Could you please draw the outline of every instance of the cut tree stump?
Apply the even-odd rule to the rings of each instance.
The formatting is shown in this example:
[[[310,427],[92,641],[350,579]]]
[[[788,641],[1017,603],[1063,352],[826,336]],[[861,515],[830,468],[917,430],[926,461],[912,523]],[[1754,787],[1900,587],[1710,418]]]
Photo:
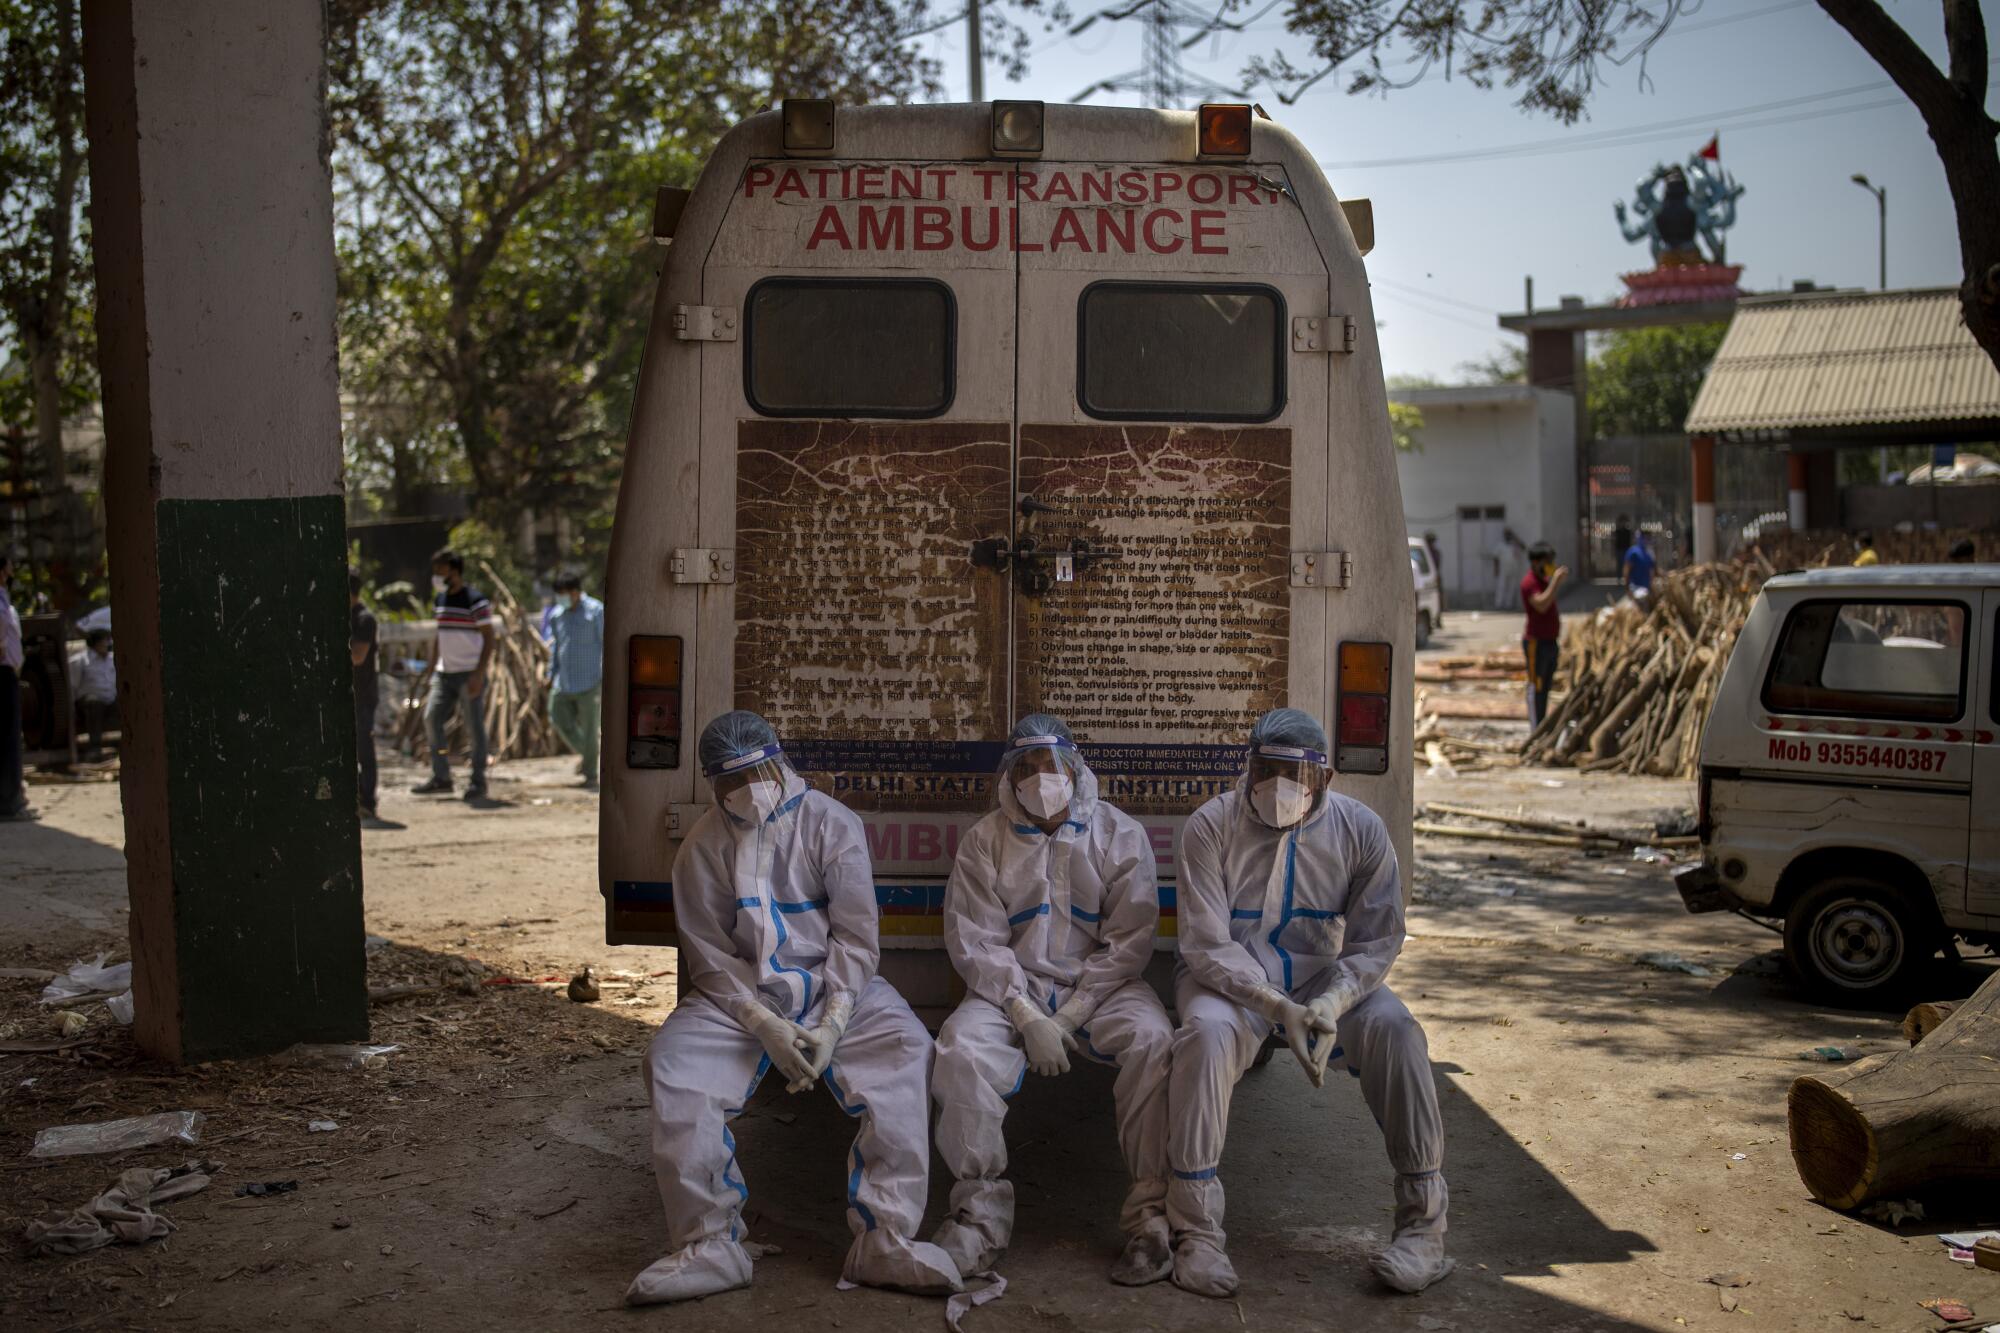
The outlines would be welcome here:
[[[1915,1046],[1859,1062],[1849,1069],[1799,1077],[1791,1086],[1787,1107],[1792,1157],[1804,1183],[1814,1197],[1835,1208],[1852,1209],[1877,1198],[1901,1198],[1934,1184],[2000,1180],[2000,973],[1996,973]]]
[[[1936,1001],[1915,1005],[1902,1020],[1901,1031],[1910,1045],[1914,1046],[1938,1027],[1959,1004],[1954,1001]]]

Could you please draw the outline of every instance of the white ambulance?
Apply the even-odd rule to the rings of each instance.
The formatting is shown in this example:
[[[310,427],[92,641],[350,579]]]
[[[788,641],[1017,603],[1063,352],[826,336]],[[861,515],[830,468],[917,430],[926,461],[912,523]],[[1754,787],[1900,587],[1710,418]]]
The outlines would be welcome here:
[[[1701,741],[1698,822],[1704,859],[1676,873],[1677,885],[1690,912],[1732,910],[1782,921],[1787,961],[1802,982],[1829,999],[1885,1004],[1905,995],[1956,937],[1977,945],[2000,946],[2000,668],[1996,668],[1996,632],[2000,632],[2000,565],[1878,566],[1786,574],[1767,581],[1730,658]]]
[[[1371,229],[1365,202],[1344,209],[1300,143],[1246,105],[1171,112],[1017,103],[856,108],[793,100],[730,131],[691,192],[663,191],[654,229],[671,243],[655,303],[621,486],[609,571],[600,877],[611,944],[675,944],[671,867],[680,839],[710,805],[694,746],[708,720],[735,707],[768,717],[797,769],[864,819],[877,877],[887,977],[932,1016],[958,994],[942,949],[940,905],[960,833],[993,805],[992,772],[1013,719],[1040,710],[1068,720],[1107,797],[1150,827],[1162,879],[1161,951],[1173,949],[1176,832],[1193,808],[1236,781],[1249,722],[1271,706],[1296,705],[1323,718],[1334,741],[1336,787],[1377,809],[1410,857],[1412,581],[1363,256]]]

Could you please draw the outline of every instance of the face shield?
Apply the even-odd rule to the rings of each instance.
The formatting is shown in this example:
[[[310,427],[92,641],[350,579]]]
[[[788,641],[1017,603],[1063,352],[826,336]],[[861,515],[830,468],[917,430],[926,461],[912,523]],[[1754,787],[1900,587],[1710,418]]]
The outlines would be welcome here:
[[[1244,782],[1254,814],[1269,827],[1283,829],[1298,824],[1315,808],[1328,783],[1328,756],[1322,751],[1289,745],[1266,743],[1251,746],[1247,758]]]
[[[704,768],[704,775],[709,778],[716,803],[732,817],[756,826],[769,820],[785,802],[795,776],[779,744],[774,742]]]
[[[1082,765],[1076,746],[1067,736],[1051,735],[1021,735],[1011,739],[1009,749],[1003,753],[997,771],[998,779],[1010,788],[1026,813],[1037,820],[1052,821],[1063,817],[1071,804]]]

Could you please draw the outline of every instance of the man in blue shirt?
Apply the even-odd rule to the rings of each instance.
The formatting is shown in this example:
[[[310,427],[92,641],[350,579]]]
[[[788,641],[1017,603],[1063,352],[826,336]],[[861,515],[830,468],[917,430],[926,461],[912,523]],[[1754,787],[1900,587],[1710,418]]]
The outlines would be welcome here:
[[[603,670],[604,610],[602,602],[583,593],[579,574],[564,571],[555,578],[556,605],[548,620],[548,640],[551,648],[550,683],[550,718],[559,735],[580,755],[579,770],[587,789],[596,789],[598,772],[599,708]]]
[[[1641,600],[1649,596],[1657,561],[1649,549],[1649,539],[1642,530],[1634,534],[1631,545],[1622,556],[1622,581],[1629,594]]]

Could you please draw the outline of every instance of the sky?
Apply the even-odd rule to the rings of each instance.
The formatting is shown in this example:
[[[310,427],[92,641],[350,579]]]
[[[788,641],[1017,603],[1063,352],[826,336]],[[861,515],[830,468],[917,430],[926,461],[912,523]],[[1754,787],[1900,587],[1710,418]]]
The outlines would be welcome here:
[[[1573,294],[1595,304],[1623,293],[1618,274],[1652,267],[1645,242],[1625,243],[1611,207],[1659,162],[1683,162],[1719,131],[1722,164],[1746,188],[1727,247],[1746,291],[1786,289],[1799,279],[1848,288],[1877,285],[1877,201],[1850,178],[1859,172],[1887,190],[1888,282],[1893,288],[1958,284],[1956,228],[1942,168],[1919,115],[1868,56],[1810,0],[1687,0],[1683,15],[1651,51],[1642,85],[1638,64],[1605,68],[1586,119],[1567,129],[1551,116],[1520,110],[1504,86],[1485,91],[1434,72],[1418,85],[1382,96],[1347,94],[1337,74],[1286,108],[1265,88],[1252,94],[1319,158],[1338,197],[1372,199],[1377,243],[1368,261],[1386,373],[1464,379],[1461,365],[1519,337],[1496,327],[1495,316],[1523,309],[1525,277],[1532,275],[1538,308]],[[988,60],[985,95],[1066,102],[1103,76],[1141,65],[1141,23],[1100,21],[1078,37],[1030,24],[1038,51],[1024,80],[1010,81]],[[1306,43],[1283,32],[1281,3],[1247,32],[1212,35],[1184,55],[1187,71],[1234,87],[1250,55],[1288,49],[1306,64]],[[922,38],[923,51],[943,64],[947,98],[968,94],[963,23]],[[1889,11],[1936,60],[1944,53],[1938,0],[1885,0]],[[1465,160],[1391,165],[1387,160],[1465,153]],[[1484,151],[1521,145],[1551,149],[1496,158]],[[2000,0],[1985,0],[1990,30],[2000,34]],[[1101,104],[1138,104],[1135,93],[1093,96]],[[1253,0],[1234,17],[1255,15],[1265,0]],[[1080,20],[1094,6],[1072,0]]]

